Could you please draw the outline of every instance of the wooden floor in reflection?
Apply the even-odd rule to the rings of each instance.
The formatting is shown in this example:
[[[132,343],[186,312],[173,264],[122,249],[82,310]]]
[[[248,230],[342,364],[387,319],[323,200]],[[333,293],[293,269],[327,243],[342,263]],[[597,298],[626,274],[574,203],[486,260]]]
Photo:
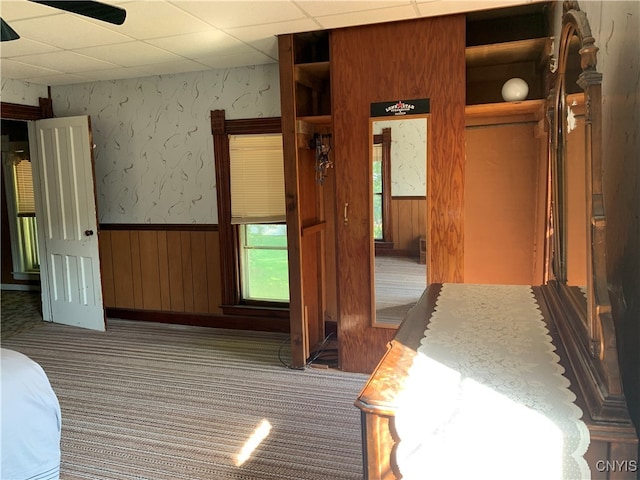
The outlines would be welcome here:
[[[418,258],[393,256],[376,256],[375,261],[375,288],[376,310],[376,323],[388,325],[399,325],[408,312],[417,302],[426,288],[426,266],[419,263]]]

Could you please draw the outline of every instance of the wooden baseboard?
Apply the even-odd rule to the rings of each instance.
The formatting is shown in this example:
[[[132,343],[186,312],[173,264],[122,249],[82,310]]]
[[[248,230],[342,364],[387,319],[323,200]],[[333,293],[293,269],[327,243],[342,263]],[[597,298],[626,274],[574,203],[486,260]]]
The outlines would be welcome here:
[[[267,317],[262,317],[243,315],[223,315],[157,311],[115,308],[106,308],[106,313],[108,318],[113,318],[154,322],[219,328],[236,329],[256,331],[289,333],[289,322],[288,318]]]

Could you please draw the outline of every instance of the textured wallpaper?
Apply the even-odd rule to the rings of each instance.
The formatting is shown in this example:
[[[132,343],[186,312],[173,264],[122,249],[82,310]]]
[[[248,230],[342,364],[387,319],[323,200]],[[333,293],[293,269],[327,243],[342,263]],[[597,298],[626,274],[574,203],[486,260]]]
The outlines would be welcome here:
[[[224,109],[228,119],[280,116],[280,104],[278,66],[274,64],[179,74],[51,87],[55,116],[90,115],[94,142],[96,184],[99,222],[106,223],[217,223],[217,214],[213,143],[210,125],[210,110]]]
[[[2,78],[0,88],[0,98],[2,102],[14,103],[23,105],[38,106],[40,97],[48,98],[48,91],[47,86],[6,78]]]
[[[373,134],[380,134],[383,128],[391,127],[391,196],[426,196],[427,136],[427,118],[400,117],[392,119],[375,120],[373,124]]]

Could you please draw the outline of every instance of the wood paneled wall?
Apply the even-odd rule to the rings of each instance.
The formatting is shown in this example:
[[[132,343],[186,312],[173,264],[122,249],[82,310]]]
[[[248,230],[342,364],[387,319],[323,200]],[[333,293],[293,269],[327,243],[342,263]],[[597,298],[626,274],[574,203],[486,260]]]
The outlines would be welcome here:
[[[393,230],[392,228],[393,242],[393,249],[404,255],[413,256],[419,256],[419,238],[426,235],[427,204],[426,199],[393,197],[391,203]]]
[[[185,313],[220,314],[221,288],[218,233],[213,226],[187,227],[163,225],[155,228],[143,225],[116,226],[102,225],[100,233],[100,248],[104,304],[106,308],[131,309]]]
[[[432,147],[427,176],[428,278],[430,282],[457,282],[463,280],[463,222],[465,94],[465,17],[461,15],[441,17],[340,29],[331,32],[331,78],[334,156],[336,181],[336,210],[341,213],[348,202],[347,222],[339,218],[336,224],[339,320],[338,333],[341,366],[344,370],[371,373],[385,352],[387,342],[393,337],[394,330],[372,327],[370,258],[372,246],[370,240],[369,150],[368,133],[370,104],[374,102],[426,98],[431,99],[431,117],[430,128]]]
[[[464,283],[479,283],[539,285],[543,283],[542,270],[544,259],[544,233],[546,178],[546,141],[537,135],[538,125],[536,121],[513,121],[506,123],[495,123],[496,119],[487,118],[486,124],[468,127],[466,131],[467,162],[465,169],[465,266]]]

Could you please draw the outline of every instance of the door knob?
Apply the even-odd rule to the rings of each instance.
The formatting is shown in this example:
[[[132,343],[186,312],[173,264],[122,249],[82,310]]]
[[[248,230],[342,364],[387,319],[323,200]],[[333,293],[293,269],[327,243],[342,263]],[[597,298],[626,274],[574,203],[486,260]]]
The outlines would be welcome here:
[[[85,230],[85,232],[84,232],[86,236],[92,236],[94,234],[93,230]]]

